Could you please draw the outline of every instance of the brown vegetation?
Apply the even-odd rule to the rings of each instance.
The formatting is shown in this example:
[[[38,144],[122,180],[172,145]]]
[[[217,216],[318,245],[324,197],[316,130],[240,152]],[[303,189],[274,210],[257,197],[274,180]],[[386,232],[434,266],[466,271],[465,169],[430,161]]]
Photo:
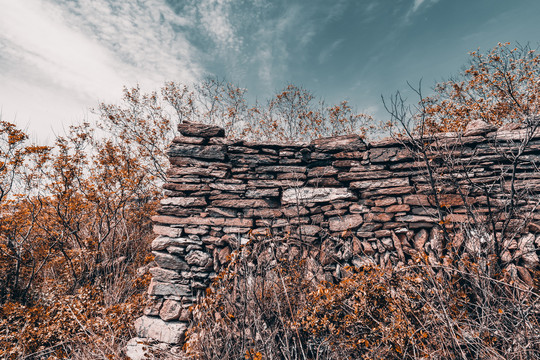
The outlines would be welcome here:
[[[338,283],[318,282],[306,275],[308,259],[278,257],[276,249],[283,244],[269,239],[250,243],[235,253],[231,264],[215,281],[207,295],[195,309],[193,323],[185,347],[188,357],[198,359],[501,359],[535,359],[540,353],[540,300],[537,284],[530,288],[515,280],[505,271],[493,277],[491,270],[495,265],[486,262],[482,257],[458,256],[444,265],[432,265],[426,256],[419,255],[412,265],[396,268],[365,267],[345,269],[343,278]],[[266,254],[261,262],[260,254]]]

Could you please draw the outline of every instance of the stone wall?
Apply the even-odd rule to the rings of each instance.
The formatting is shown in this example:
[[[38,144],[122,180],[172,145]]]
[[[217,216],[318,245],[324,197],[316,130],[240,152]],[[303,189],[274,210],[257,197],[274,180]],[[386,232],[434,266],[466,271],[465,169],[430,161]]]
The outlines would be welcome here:
[[[154,217],[156,238],[151,245],[157,266],[150,270],[153,278],[148,291],[151,303],[136,324],[139,337],[170,344],[180,344],[190,318],[189,308],[209,285],[212,278],[229,261],[231,252],[246,242],[270,235],[283,240],[287,250],[315,260],[312,271],[317,279],[334,280],[340,277],[340,269],[346,265],[360,266],[373,263],[383,266],[406,264],[416,252],[425,252],[433,262],[439,261],[451,245],[459,247],[463,239],[455,236],[453,244],[445,244],[441,226],[451,230],[462,223],[485,222],[489,211],[498,231],[504,227],[504,211],[508,205],[513,158],[526,135],[526,129],[493,131],[487,124],[477,122],[463,134],[446,134],[434,139],[440,152],[460,161],[446,165],[444,156],[432,157],[435,170],[450,177],[447,183],[431,184],[424,160],[411,152],[405,143],[389,139],[367,144],[359,137],[354,135],[314,140],[310,143],[252,142],[226,139],[222,128],[206,125],[185,123],[178,126],[180,133],[168,150],[171,165],[159,214]],[[536,133],[517,165],[514,187],[520,193],[519,208],[528,212],[527,226],[518,228],[512,244],[505,244],[505,256],[523,271],[537,268],[539,239],[534,234],[540,227],[534,223],[540,216],[534,211],[539,199],[540,175],[536,167],[540,162],[540,137]],[[446,186],[438,189],[439,209],[432,192],[442,184]],[[456,172],[459,166],[466,170],[466,175]],[[491,195],[486,196],[485,188],[490,188]],[[461,186],[459,191],[448,183]]]

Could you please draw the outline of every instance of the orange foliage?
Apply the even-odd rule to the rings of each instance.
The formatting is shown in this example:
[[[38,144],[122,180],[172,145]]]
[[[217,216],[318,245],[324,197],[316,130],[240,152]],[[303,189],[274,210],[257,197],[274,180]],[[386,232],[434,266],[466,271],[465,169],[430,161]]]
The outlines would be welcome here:
[[[486,54],[476,51],[470,53],[470,62],[468,68],[456,78],[437,84],[435,88],[436,95],[421,100],[424,107],[426,125],[430,131],[443,132],[463,130],[470,121],[480,119],[488,123],[500,126],[506,123],[529,123],[537,117],[540,109],[540,55],[528,46],[511,47],[509,43],[500,44]]]
[[[137,269],[147,262],[148,244],[152,237],[150,217],[155,210],[159,192],[151,162],[137,155],[136,148],[124,136],[107,138],[106,134],[95,135],[89,124],[72,127],[66,135],[56,139],[54,146],[44,147],[27,144],[27,136],[11,124],[3,123],[2,134],[6,140],[0,147],[5,159],[2,174],[3,194],[0,204],[0,340],[0,358],[17,358],[39,352],[48,356],[71,357],[76,351],[76,344],[93,343],[114,333],[116,343],[124,341],[132,335],[131,329],[133,317],[142,311],[141,294],[147,285],[138,281]],[[110,353],[120,350],[109,344],[100,350]]]

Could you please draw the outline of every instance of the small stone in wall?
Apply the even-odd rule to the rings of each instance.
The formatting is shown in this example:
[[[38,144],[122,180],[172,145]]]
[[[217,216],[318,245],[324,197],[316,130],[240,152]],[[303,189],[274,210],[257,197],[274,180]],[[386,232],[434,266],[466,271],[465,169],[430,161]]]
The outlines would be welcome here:
[[[231,251],[229,247],[228,246],[223,248],[218,252],[218,257],[217,255],[220,264],[225,264],[229,262],[230,260]]]
[[[154,267],[149,269],[150,272],[155,280],[163,282],[167,282],[172,283],[178,282],[182,280],[182,278],[178,272],[173,270],[170,270],[159,267]]]
[[[362,216],[358,214],[351,214],[351,215],[329,218],[329,225],[330,231],[341,231],[358,228],[363,222]]]
[[[484,121],[480,119],[478,119],[470,122],[467,126],[463,134],[463,136],[470,136],[483,135],[489,132],[494,131],[498,128],[495,125],[489,124]]]
[[[424,229],[422,229],[415,235],[414,240],[414,246],[416,250],[420,251],[424,251],[424,246],[427,241],[429,236],[428,232]]]
[[[161,267],[166,269],[175,270],[188,270],[189,268],[188,264],[182,260],[178,257],[170,254],[161,252],[153,251],[155,257],[154,261]]]
[[[171,296],[169,295],[178,296],[191,296],[191,288],[187,285],[172,283],[167,283],[156,281],[153,278],[148,289],[148,294],[156,296]]]
[[[189,265],[193,265],[205,268],[210,268],[213,264],[211,256],[207,253],[199,250],[196,250],[191,252],[186,256],[186,261]]]
[[[299,233],[303,235],[311,236],[315,236],[316,235],[322,230],[320,226],[314,225],[303,225],[298,228]]]
[[[371,266],[376,265],[374,261],[371,257],[367,256],[358,256],[360,257],[355,257],[352,259],[352,263],[355,267],[360,268],[364,267],[365,266]]]
[[[536,254],[535,237],[533,234],[528,234],[519,239],[518,244],[518,249],[515,254],[516,258],[522,257],[521,258],[526,267],[533,269],[540,265],[538,255]]]
[[[161,309],[159,313],[160,318],[165,321],[169,321],[178,319],[180,316],[182,309],[182,308],[181,304],[177,301],[170,299],[166,299],[168,300],[165,300]]]
[[[306,187],[302,188],[290,188],[284,191],[282,195],[282,202],[290,204],[314,202],[329,202],[337,200],[354,198],[354,196],[350,190],[346,188],[309,188]]]

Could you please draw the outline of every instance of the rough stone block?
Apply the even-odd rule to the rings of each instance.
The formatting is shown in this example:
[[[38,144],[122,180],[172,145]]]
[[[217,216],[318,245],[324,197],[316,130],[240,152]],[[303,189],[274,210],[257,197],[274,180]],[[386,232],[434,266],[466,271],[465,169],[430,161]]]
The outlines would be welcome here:
[[[182,297],[183,296],[188,296],[192,295],[192,291],[190,286],[182,284],[170,283],[159,282],[154,279],[153,278],[149,286],[148,293],[149,295],[160,296],[170,296],[170,295]]]
[[[360,136],[352,134],[353,135],[347,135],[339,136],[328,138],[324,138],[313,140],[311,144],[317,151],[328,152],[335,152],[344,150],[351,151],[364,150],[367,148],[366,145]]]
[[[282,198],[282,202],[286,204],[304,203],[313,202],[329,202],[337,200],[355,198],[351,191],[346,188],[312,188],[304,187],[302,188],[291,188],[283,191]]]
[[[360,181],[352,182],[350,186],[352,188],[350,189],[369,190],[384,188],[409,186],[409,178],[388,178],[390,179]]]
[[[192,251],[185,257],[186,261],[189,265],[193,265],[205,268],[210,268],[213,264],[211,256],[207,253],[199,250],[194,250],[196,251]]]
[[[215,206],[227,208],[252,208],[271,207],[275,207],[278,205],[275,201],[267,199],[241,199],[239,200],[236,199],[232,200],[216,200],[211,203]]]
[[[177,238],[181,236],[182,234],[182,228],[173,228],[166,226],[153,225],[153,232],[154,234],[166,236],[172,238]]]
[[[223,128],[216,126],[199,123],[195,123],[183,121],[185,122],[178,124],[178,130],[182,135],[190,137],[199,137],[203,138],[218,137],[225,137],[225,132]]]
[[[182,278],[178,271],[171,270],[158,267],[154,267],[149,269],[149,270],[153,277],[156,281],[168,283],[174,283],[182,280]]]
[[[166,269],[175,270],[189,270],[189,265],[184,261],[177,256],[166,253],[161,252],[153,251],[154,257],[155,255],[154,261],[161,267]]]
[[[183,218],[171,216],[158,215],[151,218],[154,222],[162,224],[193,225],[198,225],[221,226],[225,225],[230,226],[235,226],[250,227],[253,225],[253,221],[251,219],[241,218],[229,218],[207,217],[197,217],[199,216],[183,217]]]
[[[135,327],[137,335],[140,338],[152,339],[160,342],[172,344],[181,344],[184,338],[187,328],[187,324],[182,322],[166,322],[158,318],[143,316],[135,320]]]
[[[416,206],[431,206],[431,202],[429,200],[427,195],[417,194],[413,194],[405,196],[404,195],[403,202],[406,204]]]
[[[178,144],[174,143],[167,149],[167,155],[171,157],[191,157],[209,160],[224,160],[225,158],[226,147],[221,145],[211,145],[207,146],[186,144]]]
[[[182,311],[182,306],[180,302],[170,299],[168,299],[163,302],[163,304],[159,313],[160,318],[165,321],[177,320],[180,316]]]
[[[159,251],[164,250],[171,246],[176,247],[183,247],[194,244],[198,244],[202,243],[198,240],[194,240],[186,237],[173,238],[165,236],[160,236],[153,240],[151,246],[153,251]]]
[[[413,159],[413,155],[408,149],[396,147],[391,148],[374,148],[369,151],[369,158],[372,163],[380,163],[395,162]]]
[[[168,198],[165,198],[160,201],[161,205],[165,206],[169,206],[192,207],[199,207],[204,206],[207,204],[205,199],[201,197],[172,197]]]
[[[329,225],[330,231],[341,231],[358,228],[363,222],[362,215],[356,214],[348,215],[341,217],[334,217],[329,219]]]

